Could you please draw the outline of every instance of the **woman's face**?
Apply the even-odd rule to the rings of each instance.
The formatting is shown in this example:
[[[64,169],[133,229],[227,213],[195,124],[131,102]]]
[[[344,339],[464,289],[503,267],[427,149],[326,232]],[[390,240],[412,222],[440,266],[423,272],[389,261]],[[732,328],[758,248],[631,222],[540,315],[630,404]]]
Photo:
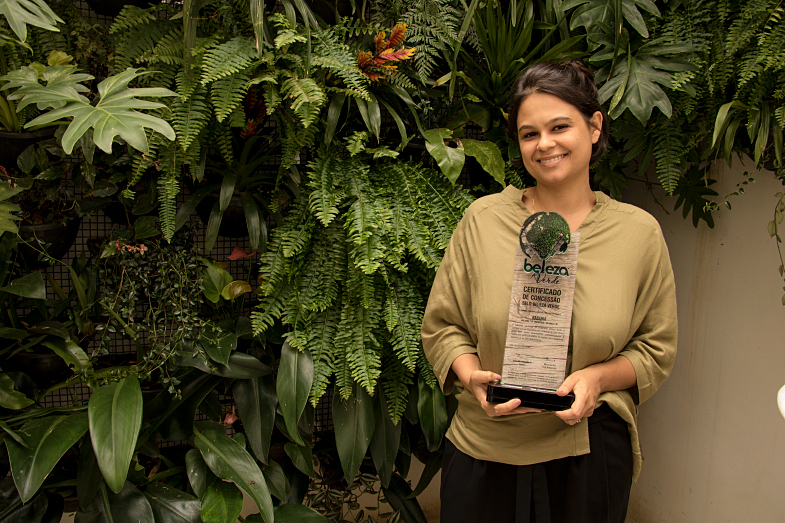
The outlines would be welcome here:
[[[518,111],[518,138],[523,162],[528,172],[537,180],[538,184],[556,187],[582,181],[588,177],[593,144],[597,142],[601,135],[602,115],[598,110],[588,122],[576,107],[556,96],[544,93],[533,93],[524,100]]]

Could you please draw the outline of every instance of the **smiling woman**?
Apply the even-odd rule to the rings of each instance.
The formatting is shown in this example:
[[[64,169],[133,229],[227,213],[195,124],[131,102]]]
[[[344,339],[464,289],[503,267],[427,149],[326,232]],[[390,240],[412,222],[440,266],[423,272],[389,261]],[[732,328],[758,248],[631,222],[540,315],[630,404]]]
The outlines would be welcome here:
[[[423,346],[446,395],[458,385],[458,410],[447,433],[442,476],[441,520],[460,523],[487,519],[489,513],[496,522],[537,523],[624,522],[632,480],[638,475],[641,462],[636,422],[637,405],[652,395],[670,374],[676,351],[675,287],[668,252],[657,222],[643,210],[611,200],[605,193],[591,191],[588,168],[605,152],[608,136],[608,123],[599,105],[592,73],[579,61],[560,64],[541,63],[528,68],[514,84],[509,111],[509,134],[519,142],[522,164],[538,183],[524,192],[510,185],[501,193],[480,198],[472,204],[456,230],[437,273],[423,321]],[[519,398],[503,403],[486,402],[487,386],[501,378],[518,235],[522,224],[536,212],[559,212],[580,239],[567,363],[567,376],[555,394],[576,396],[571,408],[556,413],[521,406]],[[536,359],[538,349],[528,347]]]

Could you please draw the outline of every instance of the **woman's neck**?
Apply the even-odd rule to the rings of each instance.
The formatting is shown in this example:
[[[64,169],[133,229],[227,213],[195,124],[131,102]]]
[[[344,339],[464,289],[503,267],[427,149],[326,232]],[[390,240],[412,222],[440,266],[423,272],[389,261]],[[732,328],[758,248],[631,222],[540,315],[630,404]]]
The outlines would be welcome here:
[[[556,212],[566,219],[572,231],[577,231],[596,203],[596,196],[587,183],[583,186],[560,190],[540,185],[526,189],[523,194],[522,200],[532,214],[538,212]]]

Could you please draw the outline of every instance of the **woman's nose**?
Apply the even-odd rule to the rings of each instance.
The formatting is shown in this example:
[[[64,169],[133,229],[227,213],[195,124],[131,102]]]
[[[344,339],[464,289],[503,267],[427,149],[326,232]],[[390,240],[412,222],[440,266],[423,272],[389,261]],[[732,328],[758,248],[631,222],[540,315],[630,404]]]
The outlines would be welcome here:
[[[551,148],[555,145],[555,142],[551,139],[547,133],[541,133],[537,146],[537,149],[541,151],[547,150]]]

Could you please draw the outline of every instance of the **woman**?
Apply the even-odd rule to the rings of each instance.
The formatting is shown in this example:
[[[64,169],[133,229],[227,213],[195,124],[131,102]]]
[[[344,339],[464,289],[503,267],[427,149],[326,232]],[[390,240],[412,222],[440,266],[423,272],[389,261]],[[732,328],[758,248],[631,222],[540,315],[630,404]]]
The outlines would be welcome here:
[[[523,165],[538,183],[524,192],[509,185],[503,192],[474,201],[454,233],[432,288],[422,327],[424,349],[446,395],[457,386],[459,407],[448,431],[442,476],[442,522],[475,521],[557,523],[624,522],[631,483],[638,476],[641,461],[636,423],[637,405],[651,396],[669,375],[675,356],[677,332],[674,280],[667,249],[657,222],[646,212],[591,190],[589,168],[605,152],[609,126],[599,104],[592,73],[581,62],[559,64],[538,64],[527,69],[514,85],[509,108],[508,133],[519,142]],[[512,283],[513,264],[519,231],[526,218],[537,211],[558,212],[581,237],[566,377],[557,394],[575,394],[574,406],[560,413],[520,407],[518,399],[496,405],[485,402],[487,384],[500,379]]]

